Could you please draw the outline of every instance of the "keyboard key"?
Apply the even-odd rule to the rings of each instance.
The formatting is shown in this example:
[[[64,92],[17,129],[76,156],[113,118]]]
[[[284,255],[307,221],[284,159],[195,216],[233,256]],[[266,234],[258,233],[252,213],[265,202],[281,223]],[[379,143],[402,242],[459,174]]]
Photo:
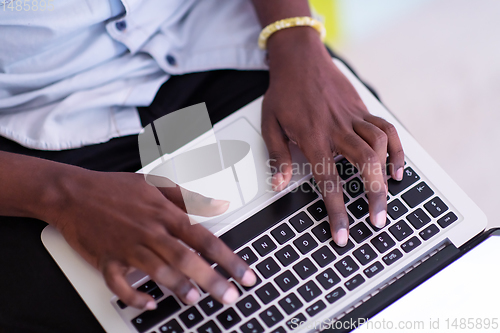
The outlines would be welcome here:
[[[373,234],[363,222],[360,222],[354,226],[350,229],[350,234],[355,241],[359,244],[365,240]]]
[[[437,222],[442,228],[446,228],[447,227],[454,222],[458,220],[458,217],[452,212],[448,212],[444,217],[440,218]]]
[[[241,257],[248,265],[250,265],[257,261],[257,257],[254,253],[249,247],[245,247],[245,248],[238,252],[237,255]]]
[[[297,247],[302,254],[305,254],[309,252],[318,246],[318,244],[312,237],[308,232],[297,239],[293,242],[296,247]]]
[[[365,199],[361,198],[360,198],[348,205],[348,210],[353,214],[356,219],[360,219],[361,218],[368,213],[368,204]]]
[[[296,260],[299,259],[299,255],[297,253],[290,245],[288,245],[278,251],[274,254],[278,259],[285,267],[289,265]]]
[[[370,278],[374,276],[384,269],[383,265],[379,262],[378,261],[376,262],[367,268],[363,271],[368,278]]]
[[[164,296],[164,294],[161,290],[160,288],[156,288],[152,290],[148,293],[148,294],[153,297],[153,299],[157,300]]]
[[[301,323],[305,323],[306,322],[306,318],[302,313],[298,313],[286,322],[286,324],[291,330],[295,330],[300,328],[301,327]]]
[[[316,276],[317,281],[322,285],[325,290],[327,290],[331,288],[341,281],[341,280],[335,272],[330,268],[328,268],[328,269]]]
[[[259,315],[260,317],[268,327],[272,327],[273,326],[285,318],[282,315],[276,307],[277,306],[271,306],[266,310],[260,313]]]
[[[240,330],[244,333],[263,333],[265,332],[264,329],[257,320],[257,319],[254,318],[249,321],[241,326],[240,325]]]
[[[295,234],[291,229],[287,223],[283,223],[271,232],[272,235],[276,240],[279,244],[283,244],[294,237],[296,235]]]
[[[229,279],[231,277],[229,273],[220,266],[218,265],[217,265],[212,268],[220,274],[227,279]]]
[[[394,246],[395,244],[394,240],[385,232],[382,232],[377,236],[372,239],[371,242],[380,253],[384,253],[385,252]]]
[[[137,292],[138,291],[142,292],[147,293],[152,290],[158,288],[158,285],[152,280],[150,280],[145,283],[137,288]]]
[[[410,252],[421,244],[421,241],[415,236],[414,236],[407,241],[401,245],[401,247],[405,253],[409,253]]]
[[[347,214],[349,222],[349,225],[352,225],[354,223],[354,219],[352,218],[350,214]]]
[[[413,231],[408,225],[405,221],[401,220],[391,227],[390,226],[389,230],[394,237],[399,241],[401,241],[406,238],[410,236],[413,232]]]
[[[347,159],[343,158],[343,159],[336,163],[336,167],[339,174],[342,179],[345,180],[354,175],[358,172],[356,168],[349,162],[348,163]]]
[[[325,205],[323,200],[319,200],[307,208],[308,212],[312,215],[314,219],[318,221],[326,217],[327,213]]]
[[[322,246],[319,250],[315,251],[312,255],[313,258],[320,267],[324,267],[336,259],[336,257],[333,253],[327,246]]]
[[[308,228],[313,225],[313,221],[309,218],[305,212],[301,212],[295,216],[289,220],[289,221],[297,232],[302,232]]]
[[[328,244],[335,250],[335,251],[338,255],[342,255],[346,253],[352,249],[353,247],[354,249],[354,243],[349,239],[347,244],[343,247],[338,246],[333,240]]]
[[[252,243],[252,245],[258,253],[262,256],[264,256],[271,252],[278,247],[276,245],[267,234],[258,240]]]
[[[357,250],[353,251],[353,254],[356,258],[362,265],[366,265],[377,257],[377,255],[373,249],[371,248],[369,244],[365,244],[358,248]]]
[[[397,181],[393,179],[392,178],[388,180],[388,188],[389,192],[393,195],[395,195],[399,193],[413,184],[420,179],[420,178],[411,167],[409,167],[404,170],[403,177],[402,181]]]
[[[408,210],[399,199],[396,199],[387,204],[387,211],[390,217],[394,220],[398,219],[400,217],[405,214]]]
[[[145,332],[151,328],[167,318],[174,313],[180,310],[181,308],[180,306],[173,296],[169,296],[157,304],[157,309],[149,311],[145,311],[138,316],[131,320],[134,327],[141,333]]]
[[[218,321],[220,322],[225,329],[229,329],[230,328],[242,320],[233,308],[229,308],[217,316]]]
[[[303,297],[306,302],[310,302],[321,294],[321,291],[317,285],[312,281],[313,280],[309,281],[305,284],[297,289],[297,290],[302,297]]]
[[[240,286],[234,281],[230,281],[230,282],[235,288],[238,292],[241,297],[242,293],[242,292],[238,286]]]
[[[437,217],[443,213],[448,210],[448,206],[438,197],[435,197],[424,205],[424,207],[433,217]]]
[[[120,309],[124,309],[127,308],[127,305],[120,300],[117,300],[117,305],[118,305]]]
[[[268,278],[272,276],[277,273],[280,269],[279,265],[274,261],[272,257],[268,257],[260,263],[256,265],[256,267],[261,274],[262,274],[264,278]]]
[[[294,293],[291,293],[284,298],[278,302],[279,304],[288,315],[292,314],[294,312],[299,309],[304,305]]]
[[[286,330],[282,327],[281,326],[276,328],[275,328],[271,331],[269,332],[272,333],[286,333]]]
[[[213,320],[210,320],[210,321],[199,327],[197,330],[198,333],[221,333],[221,331],[220,329]]]
[[[248,296],[244,298],[236,304],[236,305],[242,314],[247,317],[252,314],[256,311],[261,308],[261,307],[252,295],[248,295]]]
[[[306,279],[310,276],[318,271],[318,270],[310,260],[311,259],[305,258],[297,264],[293,266],[293,268],[297,274],[302,278],[300,279]]]
[[[325,221],[320,224],[312,229],[311,231],[320,242],[324,242],[332,238],[331,232],[330,225],[327,221]]]
[[[393,250],[382,258],[386,265],[389,266],[391,265],[398,260],[403,256],[401,252],[397,249],[395,249]]]
[[[264,304],[267,304],[278,297],[279,293],[273,285],[269,282],[256,291],[257,296],[259,297]]]
[[[184,332],[184,331],[178,322],[174,319],[171,320],[165,324],[159,327],[159,331],[162,333],[180,333]]]
[[[332,304],[347,294],[346,293],[341,287],[338,287],[338,288],[331,292],[326,295],[326,300],[331,304]]]
[[[339,272],[341,273],[343,277],[347,277],[349,276],[359,269],[359,267],[350,256],[346,256],[334,265]]]
[[[366,281],[365,280],[360,274],[358,274],[351,279],[346,282],[345,285],[348,290],[352,291]]]
[[[326,307],[325,303],[321,300],[318,300],[318,301],[306,309],[306,313],[310,316],[312,317],[326,308]]]
[[[194,326],[203,320],[203,317],[197,309],[197,308],[193,306],[188,309],[179,315],[179,317],[186,326],[188,328],[190,328]]]
[[[344,204],[348,203],[350,199],[349,198],[344,192],[343,194]]]
[[[199,302],[198,304],[207,316],[209,316],[221,309],[223,306],[221,303],[216,300],[211,297],[213,296],[208,296]]]
[[[424,182],[420,182],[420,183],[401,196],[406,203],[412,208],[415,207],[428,198],[434,194],[434,191]]]
[[[419,208],[415,211],[410,213],[411,214],[406,215],[406,219],[412,224],[415,229],[419,229],[431,221],[431,218],[425,214],[423,210]]]
[[[439,232],[439,228],[436,225],[432,224],[426,228],[419,233],[420,237],[422,237],[423,240],[428,240]]]
[[[262,282],[262,279],[257,275],[259,274],[255,274],[257,278],[257,279],[256,283],[252,286],[242,286],[243,289],[247,291],[251,290],[252,289],[258,285]]]
[[[344,187],[347,193],[353,198],[355,198],[363,193],[364,193],[364,187],[363,183],[360,178],[356,177],[355,177],[345,184]]]
[[[298,281],[291,271],[285,271],[285,272],[281,274],[273,280],[278,284],[278,285],[283,292],[285,292],[289,290],[299,283],[298,282]]]

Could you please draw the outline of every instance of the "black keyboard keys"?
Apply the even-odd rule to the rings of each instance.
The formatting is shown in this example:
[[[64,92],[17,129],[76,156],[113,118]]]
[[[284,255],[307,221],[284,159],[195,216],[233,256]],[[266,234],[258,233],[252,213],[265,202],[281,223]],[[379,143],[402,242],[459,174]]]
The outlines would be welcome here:
[[[178,322],[174,319],[171,320],[165,324],[159,327],[159,331],[163,333],[180,333],[184,332],[184,331]]]
[[[393,195],[395,195],[399,193],[420,179],[420,178],[414,171],[411,167],[409,167],[404,170],[403,177],[402,181],[397,181],[393,179],[392,178],[388,180],[388,188],[389,192]]]
[[[263,327],[260,324],[255,318],[254,318],[249,321],[241,326],[240,325],[240,330],[244,333],[264,333],[265,331]]]
[[[359,269],[359,267],[350,256],[346,256],[346,257],[342,259],[334,265],[338,271],[342,274],[343,277],[347,277],[349,276]]]
[[[299,313],[295,315],[290,319],[286,322],[286,324],[291,330],[295,330],[300,328],[302,323],[306,322],[306,317],[301,313]]]
[[[297,232],[302,232],[314,224],[313,223],[312,221],[305,212],[301,212],[296,215],[296,216],[292,217],[289,221]]]
[[[203,317],[200,313],[196,308],[196,307],[193,306],[188,309],[179,315],[179,317],[186,326],[188,328],[190,328],[194,326],[203,320]]]
[[[238,252],[237,255],[241,257],[248,265],[250,265],[257,261],[257,257],[254,253],[249,247],[245,247],[245,248]]]
[[[356,177],[355,177],[345,184],[344,187],[348,194],[353,198],[354,198],[360,195],[364,192],[364,187],[363,183],[360,178]]]
[[[199,327],[197,330],[198,333],[221,333],[221,331],[220,329],[213,320],[210,320],[210,321]],[[162,331],[160,330],[160,332],[164,332]]]
[[[299,283],[298,282],[298,281],[291,271],[285,271],[285,272],[281,274],[273,280],[278,284],[278,285],[283,292],[285,292],[289,290]]]
[[[326,308],[326,307],[325,303],[321,300],[318,300],[318,301],[306,309],[306,313],[310,316],[312,317],[314,316]]]
[[[319,250],[315,251],[312,255],[313,258],[320,267],[324,267],[336,259],[336,257],[332,251],[326,246],[322,246]]]
[[[316,276],[317,281],[322,285],[325,290],[327,290],[331,288],[341,281],[341,280],[335,272],[330,268],[328,268],[328,269]]]
[[[158,286],[153,280],[149,280],[149,281],[138,287],[137,290],[141,292],[147,293],[152,290],[158,287]]]
[[[368,204],[365,199],[361,198],[360,198],[348,205],[348,210],[354,215],[356,219],[360,219],[361,218],[368,213]]]
[[[205,313],[208,317],[209,316],[221,309],[223,306],[221,303],[214,299],[213,298],[212,296],[208,296],[199,302],[198,304]]]
[[[287,241],[291,239],[295,236],[295,234],[287,223],[282,223],[282,224],[272,231],[271,232],[272,236],[277,240],[279,244],[283,244]]]
[[[380,253],[384,253],[385,252],[394,246],[395,244],[394,240],[385,232],[382,232],[371,240],[371,242]]]
[[[300,237],[293,242],[294,244],[299,250],[302,254],[305,254],[309,252],[318,246],[318,244],[309,233],[306,233]]]
[[[291,293],[284,298],[278,302],[285,312],[289,315],[293,313],[304,305],[294,293]]]
[[[347,244],[343,247],[338,246],[333,240],[329,243],[330,245],[335,251],[338,255],[342,255],[346,253],[353,248],[354,248],[354,243],[349,239]]]
[[[358,274],[352,278],[345,283],[346,288],[351,291],[358,287],[363,283],[365,282],[365,279],[359,274]]]
[[[390,217],[394,220],[398,219],[400,217],[409,211],[399,199],[396,199],[387,204],[387,211]]]
[[[374,276],[384,269],[383,265],[379,262],[378,261],[376,262],[367,268],[363,271],[368,278],[370,278]]]
[[[434,217],[436,217],[448,210],[448,206],[438,197],[435,197],[424,205],[424,208]]]
[[[299,256],[295,250],[290,245],[286,245],[283,249],[280,250],[275,253],[276,258],[282,263],[285,267],[292,263],[298,259],[299,259]]]
[[[445,228],[447,227],[454,222],[458,220],[458,217],[452,212],[450,212],[446,214],[446,215],[439,219],[437,223],[443,228]]]
[[[181,309],[180,305],[178,303],[173,296],[169,296],[157,304],[157,309],[150,311],[146,311],[142,313],[138,316],[131,320],[132,324],[138,331],[138,332],[142,333],[148,330],[152,327],[155,326],[166,318],[173,314]]]
[[[313,204],[309,207],[307,209],[310,214],[318,221],[326,217],[327,213],[325,205],[323,200],[319,200]]]
[[[258,253],[262,256],[264,256],[273,251],[277,247],[276,245],[267,234],[258,240],[252,243],[252,245]]]
[[[259,315],[260,317],[268,327],[272,327],[273,326],[285,318],[282,315],[276,307],[277,306],[271,306],[266,310],[260,313]]]
[[[354,240],[358,243],[361,243],[373,234],[363,222],[361,222],[350,228],[350,234]]]
[[[420,245],[421,245],[421,241],[415,236],[414,236],[400,246],[405,253],[409,253],[410,252]]]
[[[328,222],[326,221],[325,221],[320,224],[312,229],[311,231],[320,242],[324,242],[332,238],[330,226]]]
[[[424,241],[429,239],[435,235],[439,232],[439,228],[434,224],[432,224],[430,225],[419,233],[420,236]]]
[[[318,271],[318,270],[314,264],[307,258],[305,258],[297,264],[293,266],[293,268],[298,275],[303,279],[307,279],[310,276]]]
[[[420,208],[407,215],[406,218],[416,229],[420,229],[421,228],[431,221],[430,217],[421,209]]]
[[[422,202],[434,194],[434,192],[425,182],[421,182],[401,196],[406,203],[412,208],[415,207]]]
[[[347,294],[346,293],[341,287],[338,287],[338,288],[334,290],[326,295],[326,300],[331,304],[332,304]]]
[[[391,227],[390,226],[389,230],[394,237],[399,241],[401,241],[409,236],[413,233],[413,229],[411,229],[405,221],[401,220]]]
[[[269,257],[264,260],[258,264],[257,263],[256,267],[261,274],[262,274],[264,278],[268,278],[272,276],[277,273],[280,269],[279,265],[276,263],[272,257]]]
[[[256,311],[261,308],[261,307],[252,295],[248,295],[240,301],[236,303],[236,305],[242,314],[247,317],[254,313]]]
[[[343,159],[336,163],[336,167],[339,174],[342,179],[345,180],[357,173],[357,169],[349,162],[348,163],[347,159],[343,158]]]
[[[386,265],[390,266],[391,265],[398,260],[403,256],[401,252],[397,249],[395,249],[390,252],[390,253],[387,254],[382,258]]]
[[[371,248],[369,244],[365,244],[358,248],[357,250],[353,251],[353,254],[356,258],[362,265],[366,265],[377,257],[377,255],[373,249]]]
[[[256,291],[257,296],[259,297],[264,304],[267,304],[278,297],[279,293],[276,289],[271,283],[267,283]]]
[[[306,302],[310,302],[321,294],[321,291],[317,285],[312,281],[313,280],[309,281],[305,284],[297,289],[297,290],[302,297],[303,297]]]
[[[229,308],[217,316],[218,321],[220,322],[225,329],[229,329],[230,328],[242,320],[233,308]]]

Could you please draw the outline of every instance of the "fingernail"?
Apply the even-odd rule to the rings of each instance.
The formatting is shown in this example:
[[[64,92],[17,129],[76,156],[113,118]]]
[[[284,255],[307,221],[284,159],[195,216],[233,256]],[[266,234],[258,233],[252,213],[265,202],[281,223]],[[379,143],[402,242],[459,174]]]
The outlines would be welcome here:
[[[200,294],[196,289],[192,288],[191,289],[186,295],[186,301],[188,301],[188,303],[193,304],[197,302],[200,298]]]
[[[223,303],[228,304],[230,304],[236,301],[236,300],[239,296],[239,294],[235,289],[234,287],[229,287],[224,294],[222,298]]]
[[[282,173],[277,173],[273,175],[272,182],[274,190],[276,190],[282,183],[283,185],[284,179]]]
[[[212,199],[210,203],[212,206],[219,207],[227,206],[231,203],[229,201],[216,199]]]
[[[401,181],[403,178],[403,167],[400,167],[396,172],[396,180]]]
[[[246,286],[252,286],[256,283],[257,279],[255,274],[254,273],[251,269],[248,269],[244,274],[241,280],[242,284]]]
[[[381,228],[385,227],[387,214],[385,210],[383,210],[375,214],[374,224],[377,228]]]
[[[155,301],[148,301],[146,304],[145,309],[148,310],[155,310],[157,307],[157,305]]]
[[[337,245],[342,247],[346,245],[348,241],[348,234],[347,229],[343,228],[341,229],[339,229],[336,234],[336,241]]]

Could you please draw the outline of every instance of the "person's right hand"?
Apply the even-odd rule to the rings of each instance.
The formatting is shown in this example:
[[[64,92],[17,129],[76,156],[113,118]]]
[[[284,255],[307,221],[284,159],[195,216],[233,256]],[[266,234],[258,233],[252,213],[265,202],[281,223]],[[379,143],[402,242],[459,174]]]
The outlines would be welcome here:
[[[87,261],[101,271],[109,288],[126,304],[140,309],[154,309],[157,305],[152,297],[133,288],[127,283],[125,276],[133,266],[150,275],[152,279],[170,289],[186,304],[193,304],[200,298],[199,292],[189,279],[193,280],[217,300],[225,304],[234,302],[239,294],[232,284],[211,268],[207,262],[180,241],[217,263],[241,284],[245,286],[252,286],[256,281],[256,276],[246,263],[236,255],[220,240],[201,225],[197,224],[192,225],[186,215],[184,202],[189,202],[190,212],[205,216],[213,216],[226,212],[230,202],[207,198],[177,187],[168,187],[158,188],[146,183],[144,175],[129,173],[104,173],[71,167],[70,174],[60,176],[55,188],[54,196],[60,204],[45,210],[44,220],[54,225],[63,235],[69,244]],[[192,211],[192,207],[197,207],[197,212]]]

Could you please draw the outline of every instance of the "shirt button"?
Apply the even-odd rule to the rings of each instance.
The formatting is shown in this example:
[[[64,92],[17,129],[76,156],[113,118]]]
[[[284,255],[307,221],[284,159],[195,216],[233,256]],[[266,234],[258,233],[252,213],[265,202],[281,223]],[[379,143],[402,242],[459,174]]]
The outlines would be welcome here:
[[[125,30],[127,26],[126,21],[119,21],[115,23],[115,26],[117,30],[121,31]]]
[[[176,66],[177,63],[175,57],[170,54],[169,53],[166,57],[166,61],[167,61],[169,65],[174,66]]]

